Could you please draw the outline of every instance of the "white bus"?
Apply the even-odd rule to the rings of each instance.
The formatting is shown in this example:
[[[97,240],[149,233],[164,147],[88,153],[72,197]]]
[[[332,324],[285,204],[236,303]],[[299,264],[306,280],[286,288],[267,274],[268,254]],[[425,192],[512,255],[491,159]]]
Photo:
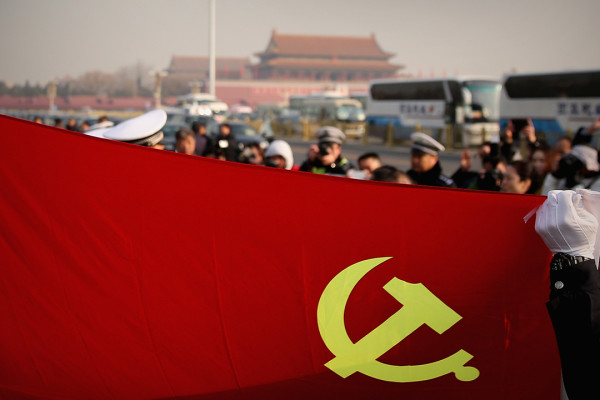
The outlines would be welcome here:
[[[579,71],[545,72],[541,73],[517,73],[504,75],[500,106],[500,124],[503,129],[511,119],[517,128],[527,119],[531,119],[536,130],[536,134],[544,137],[549,144],[553,145],[561,137],[573,134],[581,127],[587,127],[600,116],[600,70],[581,70]],[[599,140],[596,136],[595,145]]]
[[[337,90],[327,90],[322,92],[316,92],[308,94],[303,94],[291,95],[288,100],[290,109],[300,111],[306,101],[314,100],[333,99],[339,99],[348,98],[347,93]]]
[[[315,98],[305,99],[300,106],[300,116],[312,123],[318,123],[322,125],[326,125],[335,126],[342,130],[348,137],[363,137],[365,130],[365,113],[361,103],[357,100],[349,98]]]
[[[462,78],[372,80],[370,85],[366,111],[370,135],[385,137],[389,124],[392,124],[395,138],[408,138],[418,124],[424,130],[430,131],[433,137],[441,139],[438,135],[449,123],[462,146],[478,145],[499,133],[499,103],[501,86],[499,80],[491,78]]]

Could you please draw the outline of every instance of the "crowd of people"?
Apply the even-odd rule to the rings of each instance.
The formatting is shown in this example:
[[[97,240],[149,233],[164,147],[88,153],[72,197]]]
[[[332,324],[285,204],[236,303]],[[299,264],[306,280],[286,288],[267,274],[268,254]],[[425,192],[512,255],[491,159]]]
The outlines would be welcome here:
[[[598,150],[593,147],[591,142],[593,134],[600,129],[600,118],[588,127],[579,129],[572,139],[566,136],[559,139],[554,146],[549,146],[536,132],[530,120],[524,126],[508,123],[496,140],[483,143],[475,153],[468,149],[461,154],[460,166],[450,177],[444,174],[439,159],[439,153],[445,151],[444,146],[430,136],[420,132],[413,133],[410,160],[411,167],[407,172],[390,165],[384,165],[379,155],[370,151],[359,156],[356,164],[343,155],[342,148],[346,138],[342,131],[332,126],[321,127],[316,133],[317,143],[309,146],[306,159],[295,165],[291,146],[283,140],[275,140],[270,143],[257,141],[238,145],[229,123],[220,123],[217,137],[208,137],[206,123],[194,121],[189,128],[180,129],[176,134],[175,151],[185,154],[309,172],[386,182],[507,192],[513,193],[546,195],[552,190],[586,188],[600,192],[600,170]],[[112,127],[113,123],[105,117],[101,117],[93,124],[84,121],[79,126],[72,117],[65,125],[62,120],[55,120],[55,126],[92,135],[100,130]],[[479,159],[481,163],[479,169],[473,165],[473,159]],[[163,148],[160,140],[154,147]],[[157,125],[158,131],[163,127]]]
[[[526,194],[546,194],[551,190],[557,189],[586,188],[600,191],[600,173],[598,151],[590,145],[593,133],[600,129],[600,118],[589,127],[580,129],[572,140],[567,137],[560,138],[552,148],[536,135],[534,126],[530,122],[518,131],[510,122],[496,141],[483,143],[475,154],[482,164],[479,170],[474,169],[472,151],[467,149],[462,152],[460,167],[450,177],[444,174],[439,159],[439,153],[445,150],[444,146],[430,136],[417,131],[411,135],[411,169],[403,172],[392,166],[383,164],[378,154],[373,152],[365,153],[358,158],[357,165],[344,156],[342,151],[345,135],[341,130],[330,126],[320,128],[316,133],[317,143],[309,146],[307,158],[295,166],[290,146],[284,140],[276,140],[264,149],[259,144],[249,145],[248,155],[243,158],[243,162],[309,172],[396,183],[484,190]],[[183,129],[177,133],[176,148],[178,152],[218,158],[230,161],[242,161],[235,140],[227,124],[221,124],[219,136],[214,140],[207,138],[205,125],[193,122],[191,130]]]
[[[530,121],[518,131],[510,121],[496,142],[486,142],[478,150],[477,154],[481,161],[481,170],[473,172],[470,151],[465,149],[461,157],[461,167],[451,176],[457,187],[524,194],[537,194],[546,195],[552,190],[559,190],[583,188],[600,191],[600,171],[598,150],[591,145],[594,132],[600,130],[600,118],[588,127],[579,129],[573,139],[562,136],[552,148],[536,134],[534,125]]]

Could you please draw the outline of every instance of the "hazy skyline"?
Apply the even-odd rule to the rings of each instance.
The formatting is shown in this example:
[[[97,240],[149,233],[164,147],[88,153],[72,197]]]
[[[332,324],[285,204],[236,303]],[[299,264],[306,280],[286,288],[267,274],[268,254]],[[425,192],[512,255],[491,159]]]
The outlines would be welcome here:
[[[273,29],[286,34],[352,36],[367,37],[373,32],[382,50],[396,55],[389,61],[406,66],[404,72],[428,75],[476,74],[499,77],[510,70],[529,71],[600,68],[600,53],[598,49],[600,4],[598,0],[547,1],[519,0],[491,1],[479,0],[429,1],[377,0],[354,2],[338,0],[216,0],[216,56],[249,57],[265,49]],[[0,80],[22,84],[27,80],[44,85],[51,79],[67,76],[76,77],[87,71],[113,72],[140,62],[153,68],[167,69],[172,55],[208,56],[208,0],[107,0],[101,1],[53,0],[3,0],[0,4],[0,50],[3,60],[0,70]]]

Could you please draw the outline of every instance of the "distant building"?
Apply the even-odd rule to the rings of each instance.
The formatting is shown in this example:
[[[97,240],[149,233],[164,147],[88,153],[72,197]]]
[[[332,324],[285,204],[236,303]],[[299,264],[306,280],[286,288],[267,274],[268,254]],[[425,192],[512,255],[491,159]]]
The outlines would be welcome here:
[[[168,74],[164,80],[163,85],[167,92],[183,94],[190,91],[192,82],[196,82],[200,85],[199,90],[206,92],[209,79],[209,57],[184,56],[174,55],[167,70]],[[215,61],[216,77],[217,80],[238,80],[251,78],[248,72],[249,58],[217,57]]]
[[[207,80],[209,77],[209,57],[182,56],[174,55],[167,70],[170,77],[174,78],[192,80]],[[249,77],[246,71],[249,62],[249,58],[221,57],[217,57],[215,61],[216,79],[243,79]]]
[[[392,64],[388,61],[394,54],[384,52],[376,42],[374,34],[368,37],[311,36],[307,35],[291,35],[279,34],[274,30],[265,51],[255,54],[261,61],[253,67],[253,78],[264,80],[301,80],[339,82],[366,81],[377,78],[385,78],[394,76],[405,66]]]

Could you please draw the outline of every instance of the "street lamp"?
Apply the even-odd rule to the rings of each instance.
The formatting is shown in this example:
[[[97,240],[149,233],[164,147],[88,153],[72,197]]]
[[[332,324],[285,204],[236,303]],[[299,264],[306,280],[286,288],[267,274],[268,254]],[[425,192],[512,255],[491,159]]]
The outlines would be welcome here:
[[[167,76],[169,72],[162,70],[155,70],[150,72],[150,75],[154,77],[155,79],[155,89],[154,93],[155,103],[155,108],[157,109],[161,108],[161,92],[162,82],[163,78]]]
[[[53,111],[54,109],[54,104],[57,93],[57,84],[56,80],[53,80],[48,83],[47,90],[47,95],[49,99],[49,111]]]
[[[215,54],[216,32],[216,7],[215,0],[209,0],[209,13],[210,17],[209,24],[209,85],[209,91],[212,96],[216,96],[216,58]]]

